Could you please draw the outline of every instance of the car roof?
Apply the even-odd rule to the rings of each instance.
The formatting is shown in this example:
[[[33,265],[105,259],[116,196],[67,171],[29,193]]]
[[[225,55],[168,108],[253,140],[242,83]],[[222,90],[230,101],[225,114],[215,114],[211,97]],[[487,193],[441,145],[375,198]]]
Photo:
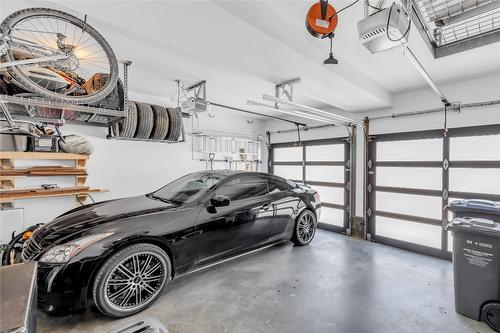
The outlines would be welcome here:
[[[273,177],[277,177],[273,175],[268,173],[262,172],[249,171],[239,170],[233,170],[221,169],[219,170],[206,171],[202,173],[211,174],[213,174],[222,175],[227,177],[235,175],[249,174],[250,175],[263,175]]]

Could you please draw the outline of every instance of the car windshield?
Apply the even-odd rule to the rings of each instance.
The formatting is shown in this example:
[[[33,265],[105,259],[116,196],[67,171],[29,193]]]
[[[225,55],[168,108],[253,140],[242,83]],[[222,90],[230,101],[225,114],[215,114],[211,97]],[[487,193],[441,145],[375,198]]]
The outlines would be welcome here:
[[[177,204],[182,204],[194,201],[197,198],[206,190],[209,189],[219,182],[227,177],[227,175],[218,174],[214,173],[198,172],[197,173],[193,173],[180,178],[172,182],[155,192],[148,194],[149,197],[160,200]]]

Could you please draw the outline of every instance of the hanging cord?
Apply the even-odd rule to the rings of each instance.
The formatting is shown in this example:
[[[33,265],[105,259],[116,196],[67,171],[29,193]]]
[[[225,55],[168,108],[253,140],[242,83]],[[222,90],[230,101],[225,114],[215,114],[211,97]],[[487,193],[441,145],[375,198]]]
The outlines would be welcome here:
[[[300,128],[298,124],[296,124],[297,133],[298,137],[298,146],[302,145],[301,144],[301,141]]]
[[[180,107],[180,80],[177,80],[177,107]]]
[[[370,0],[365,0],[365,2],[366,6],[377,11],[378,12],[382,10],[382,8],[375,6],[371,5],[369,1]]]
[[[354,5],[358,2],[359,2],[359,0],[355,0],[355,1],[339,10],[340,11],[336,11],[333,15],[328,18],[329,21],[334,17],[338,15],[341,12],[349,8]]]
[[[391,19],[392,10],[394,6],[394,3],[392,3],[390,8],[387,22],[386,27],[386,35],[389,40],[393,42],[398,42],[400,41],[407,36],[410,30],[411,26],[411,19],[409,19],[408,26],[404,34],[398,39],[392,39],[390,36],[389,31],[389,27]]]
[[[447,118],[447,110],[448,108],[447,104],[445,104],[444,109],[444,136],[446,137],[448,133]]]

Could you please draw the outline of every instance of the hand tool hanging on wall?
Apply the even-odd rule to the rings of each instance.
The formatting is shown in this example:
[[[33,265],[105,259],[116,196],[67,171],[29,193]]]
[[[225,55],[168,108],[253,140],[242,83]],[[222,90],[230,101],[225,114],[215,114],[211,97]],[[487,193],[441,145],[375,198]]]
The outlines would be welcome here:
[[[213,164],[215,157],[215,153],[209,153],[208,158],[210,162],[210,171],[213,171]]]

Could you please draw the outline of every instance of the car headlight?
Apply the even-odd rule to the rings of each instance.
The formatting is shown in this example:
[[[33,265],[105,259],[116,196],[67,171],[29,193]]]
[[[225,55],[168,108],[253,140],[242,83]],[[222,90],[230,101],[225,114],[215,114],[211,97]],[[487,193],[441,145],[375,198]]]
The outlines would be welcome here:
[[[79,253],[84,249],[90,245],[102,239],[112,235],[112,233],[103,233],[89,236],[74,240],[69,243],[55,246],[46,251],[39,260],[40,262],[49,263],[66,263],[73,257]]]

